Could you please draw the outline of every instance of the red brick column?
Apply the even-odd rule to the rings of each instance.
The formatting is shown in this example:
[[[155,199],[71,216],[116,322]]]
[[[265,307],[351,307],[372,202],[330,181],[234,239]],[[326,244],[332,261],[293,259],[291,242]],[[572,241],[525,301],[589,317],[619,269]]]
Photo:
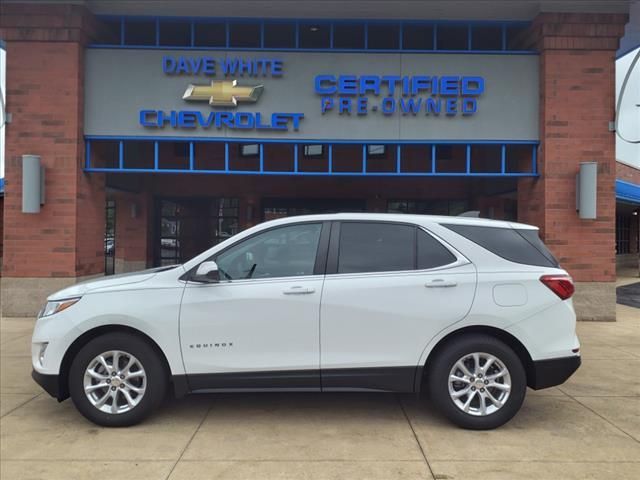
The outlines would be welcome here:
[[[580,319],[615,320],[615,178],[616,170],[614,133],[609,131],[609,122],[614,120],[614,93],[615,53],[627,19],[626,15],[606,14],[575,14],[543,13],[534,20],[528,41],[535,45],[540,54],[540,117],[539,180],[520,180],[518,188],[518,216],[520,221],[538,225],[546,242],[578,284],[574,302]],[[597,220],[581,220],[575,210],[576,198],[575,178],[580,162],[598,162]]]
[[[35,313],[47,294],[75,282],[76,278],[103,273],[104,197],[104,179],[99,177],[89,177],[82,172],[84,155],[83,124],[84,46],[93,27],[93,19],[85,8],[73,5],[0,4],[0,35],[7,43],[7,112],[12,113],[12,122],[6,126],[6,167],[2,309],[4,315],[29,315]],[[40,155],[45,169],[45,204],[37,215],[21,213],[22,179],[21,157],[24,153]]]

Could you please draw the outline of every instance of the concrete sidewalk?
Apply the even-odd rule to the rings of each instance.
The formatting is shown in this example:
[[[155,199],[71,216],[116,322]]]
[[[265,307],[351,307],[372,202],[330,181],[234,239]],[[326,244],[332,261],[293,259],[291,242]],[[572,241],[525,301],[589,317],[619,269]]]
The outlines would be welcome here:
[[[618,305],[618,323],[579,323],[578,328],[583,350],[583,367],[563,386],[537,392],[529,390],[521,412],[510,423],[495,431],[475,432],[458,429],[410,395],[376,394],[232,394],[193,396],[181,401],[168,401],[161,411],[142,425],[126,429],[104,429],[91,424],[78,414],[70,401],[59,404],[32,382],[29,352],[33,321],[25,319],[3,319],[0,324],[0,433],[1,479],[82,479],[103,477],[133,479],[383,479],[570,479],[637,479],[640,465],[640,310]]]

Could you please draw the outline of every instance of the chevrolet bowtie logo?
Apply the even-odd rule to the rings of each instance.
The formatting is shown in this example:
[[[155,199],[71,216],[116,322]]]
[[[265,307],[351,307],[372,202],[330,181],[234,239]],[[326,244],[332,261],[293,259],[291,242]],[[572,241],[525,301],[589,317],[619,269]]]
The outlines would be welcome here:
[[[183,99],[189,101],[208,101],[211,106],[224,107],[235,107],[240,102],[256,102],[259,98],[264,88],[264,85],[250,86],[241,86],[237,85],[237,80],[230,81],[227,80],[223,81],[212,81],[210,85],[202,85],[190,84],[183,95]]]

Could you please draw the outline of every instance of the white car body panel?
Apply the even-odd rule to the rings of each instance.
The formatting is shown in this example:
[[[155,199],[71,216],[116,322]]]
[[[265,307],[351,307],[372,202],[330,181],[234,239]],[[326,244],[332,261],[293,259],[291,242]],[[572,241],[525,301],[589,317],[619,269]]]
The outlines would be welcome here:
[[[318,327],[323,275],[262,280],[243,280],[213,284],[188,284],[185,290],[181,311],[181,331],[185,369],[193,374],[219,373],[240,371],[307,370],[319,370],[320,343]],[[286,294],[296,288],[314,290],[308,294]]]
[[[440,223],[487,226],[536,230],[528,225],[471,218],[357,213],[290,217],[255,226],[227,240],[180,266],[100,279],[75,285],[50,296],[49,300],[83,297],[74,305],[59,313],[38,319],[33,336],[33,370],[41,374],[58,375],[65,354],[74,341],[84,333],[100,327],[122,326],[138,330],[155,342],[166,357],[172,376],[244,372],[383,367],[424,367],[435,346],[450,333],[469,327],[490,327],[506,332],[521,342],[533,361],[575,356],[579,345],[575,332],[575,316],[571,300],[562,301],[538,279],[544,274],[567,274],[563,269],[516,264],[500,257],[445,227]],[[422,271],[319,275],[299,277],[239,280],[203,285],[188,282],[183,276],[219,251],[264,229],[306,221],[334,222],[344,220],[397,222],[414,224],[432,233],[462,260],[454,266]],[[451,288],[425,288],[426,284],[437,279],[454,280]],[[313,290],[307,295],[284,295],[284,289],[298,287]],[[233,347],[189,347],[192,345],[233,343]],[[48,343],[43,363],[38,358],[42,343]]]

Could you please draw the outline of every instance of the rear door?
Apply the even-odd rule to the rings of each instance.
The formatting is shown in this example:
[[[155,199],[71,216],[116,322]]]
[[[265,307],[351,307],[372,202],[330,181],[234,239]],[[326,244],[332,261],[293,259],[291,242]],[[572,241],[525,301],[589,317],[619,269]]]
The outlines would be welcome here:
[[[476,282],[475,267],[454,250],[426,231],[413,225],[387,222],[345,222],[333,223],[320,315],[322,386],[324,390],[357,388],[398,391],[412,391],[417,363],[425,346],[443,328],[464,318],[472,304]]]

